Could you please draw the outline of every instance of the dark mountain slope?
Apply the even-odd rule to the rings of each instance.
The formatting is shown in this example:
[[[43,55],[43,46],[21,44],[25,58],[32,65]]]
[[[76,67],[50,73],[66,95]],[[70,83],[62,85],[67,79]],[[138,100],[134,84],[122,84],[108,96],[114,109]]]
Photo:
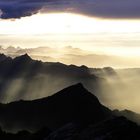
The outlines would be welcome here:
[[[91,125],[85,127],[81,127],[78,125],[72,124],[68,124],[57,130],[49,135],[45,140],[139,140],[140,138],[140,127],[136,124],[130,121],[123,117],[114,117],[114,118],[107,120],[101,122],[95,125],[91,124]]]
[[[130,110],[126,110],[128,109],[120,111],[119,110],[115,110],[113,111],[114,115],[119,116],[123,116],[132,121],[135,122],[140,125],[140,114],[134,112]]]
[[[0,54],[0,64],[1,70],[4,70],[11,73],[12,75],[17,76],[15,75],[14,74],[16,70],[17,74],[19,77],[23,75],[21,74],[20,76],[20,72],[22,73],[23,71],[30,72],[32,70],[36,71],[37,73],[44,74],[55,74],[55,76],[57,71],[57,75],[61,74],[61,77],[63,73],[63,76],[75,76],[79,77],[79,76],[83,77],[90,76],[90,74],[88,68],[89,67],[82,67],[84,66],[79,67],[74,65],[68,65],[70,66],[57,62],[59,63],[47,62],[43,62],[31,59],[29,55],[28,57],[28,54],[22,55],[17,57],[13,59],[4,55],[5,54]],[[5,69],[4,65],[10,65],[9,69]],[[7,60],[7,63],[4,63],[5,60]],[[0,75],[2,75],[4,74],[0,71],[1,72]],[[93,75],[94,78],[98,78],[97,77]]]
[[[44,140],[44,138],[48,137],[48,136],[51,132],[49,129],[45,128],[41,129],[38,131],[33,133],[23,130],[16,133],[9,133],[2,130],[1,129],[0,127],[0,139],[3,140]]]
[[[140,126],[128,120],[124,117],[118,117],[114,116],[112,111],[107,108],[100,103],[96,96],[95,96],[86,90],[81,83],[74,85],[64,89],[49,97],[30,101],[20,101],[14,102],[7,104],[0,104],[0,123],[3,129],[11,131],[18,130],[23,130],[23,129],[35,131],[35,130],[39,130],[39,131],[31,133],[27,131],[21,131],[15,134],[3,132],[0,128],[0,139],[5,140],[13,139],[16,140],[95,140],[99,139],[104,140],[140,140]],[[44,127],[44,129],[39,129]]]
[[[11,58],[3,54],[0,54],[0,62],[10,59],[11,59]]]
[[[140,127],[136,124],[130,121],[123,117],[115,117],[101,122],[95,125],[91,124],[86,126],[83,126],[75,124],[69,123],[71,124],[67,124],[62,127],[58,129],[53,132],[46,128],[44,128],[34,133],[31,133],[27,131],[21,131],[15,134],[9,133],[3,132],[5,131],[0,130],[0,139],[5,140],[48,140],[139,140],[140,138]]]
[[[102,105],[100,103],[96,97],[85,89],[82,84],[76,84],[61,91],[50,97],[31,101],[20,101],[7,104],[1,104],[0,107],[0,123],[3,129],[8,130],[15,130],[24,129],[35,130],[41,128],[45,126],[53,130],[62,126],[68,123],[72,123],[87,124],[91,123],[94,124],[107,118],[111,117],[111,111]]]

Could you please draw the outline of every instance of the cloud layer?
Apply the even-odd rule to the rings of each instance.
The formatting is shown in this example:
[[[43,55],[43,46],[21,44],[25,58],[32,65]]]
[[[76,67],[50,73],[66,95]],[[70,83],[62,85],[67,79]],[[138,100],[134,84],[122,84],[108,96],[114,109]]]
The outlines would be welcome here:
[[[9,47],[5,49],[1,46],[0,48],[0,52],[10,56],[13,57],[14,57],[25,54],[26,53],[30,55],[33,59],[41,60],[45,62],[49,61],[50,62],[59,62],[70,65],[70,64],[74,64],[79,66],[84,65],[88,66],[89,67],[107,67],[109,66],[118,68],[131,67],[138,67],[140,66],[140,62],[135,60],[138,60],[140,57],[133,58],[129,57],[125,57],[109,55],[101,55],[90,52],[77,48],[69,47],[71,46],[65,47],[60,49],[60,48],[43,47],[33,48],[29,48],[23,49],[21,48]]]
[[[52,12],[72,12],[80,14],[83,14],[88,16],[92,16],[104,18],[140,18],[140,1],[138,0],[85,0],[87,1],[83,0],[10,0],[12,1],[6,0],[1,0],[0,3],[0,8],[2,12],[1,18],[6,19],[15,18],[19,18],[32,15],[39,12],[47,12],[45,13]]]

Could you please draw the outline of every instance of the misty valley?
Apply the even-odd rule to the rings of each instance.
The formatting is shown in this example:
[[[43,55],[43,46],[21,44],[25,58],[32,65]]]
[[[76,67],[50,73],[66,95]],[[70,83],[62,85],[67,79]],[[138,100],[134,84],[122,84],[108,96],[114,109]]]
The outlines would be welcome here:
[[[111,67],[97,68],[91,68],[84,65],[80,66],[63,64],[58,62],[44,62],[32,59],[28,54],[12,57],[4,54],[0,54],[0,128],[0,139],[5,140],[13,139],[16,140],[92,140],[96,139],[107,140],[125,140],[123,139],[132,140],[140,140],[140,112],[139,107],[140,75],[139,77],[140,70],[139,68],[119,69],[115,69]]]

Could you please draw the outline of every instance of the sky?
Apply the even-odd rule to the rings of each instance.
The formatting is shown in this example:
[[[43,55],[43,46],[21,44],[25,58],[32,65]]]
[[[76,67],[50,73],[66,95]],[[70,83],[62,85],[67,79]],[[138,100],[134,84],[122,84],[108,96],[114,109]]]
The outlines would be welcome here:
[[[140,60],[140,1],[138,0],[73,0],[10,0],[0,0],[0,45],[5,47],[10,46],[18,46],[22,48],[33,48],[43,46],[63,49],[63,47],[70,46],[84,50],[91,51],[95,54],[102,55],[109,55],[113,56],[126,57],[123,59],[131,59],[134,63],[134,67],[140,67],[140,63],[135,63],[135,61]],[[123,67],[130,67],[128,61]],[[88,65],[87,61],[84,65]],[[119,67],[119,63],[117,66]]]

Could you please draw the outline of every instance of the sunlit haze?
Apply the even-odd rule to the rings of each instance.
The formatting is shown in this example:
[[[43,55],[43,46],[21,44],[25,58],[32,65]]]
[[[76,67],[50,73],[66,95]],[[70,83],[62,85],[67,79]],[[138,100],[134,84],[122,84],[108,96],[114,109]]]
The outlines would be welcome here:
[[[28,17],[23,17],[19,19],[11,19],[7,20],[1,19],[0,24],[0,44],[5,47],[12,46],[24,48],[33,48],[43,46],[48,46],[54,48],[58,48],[62,49],[67,46],[71,46],[75,48],[79,48],[85,50],[92,51],[92,53],[97,54],[120,56],[124,56],[132,58],[139,59],[140,48],[139,46],[140,42],[139,37],[140,39],[140,20],[136,19],[107,19],[94,17],[90,17],[78,14],[66,13],[57,13],[43,14],[39,13]],[[139,67],[140,63],[135,66]]]

